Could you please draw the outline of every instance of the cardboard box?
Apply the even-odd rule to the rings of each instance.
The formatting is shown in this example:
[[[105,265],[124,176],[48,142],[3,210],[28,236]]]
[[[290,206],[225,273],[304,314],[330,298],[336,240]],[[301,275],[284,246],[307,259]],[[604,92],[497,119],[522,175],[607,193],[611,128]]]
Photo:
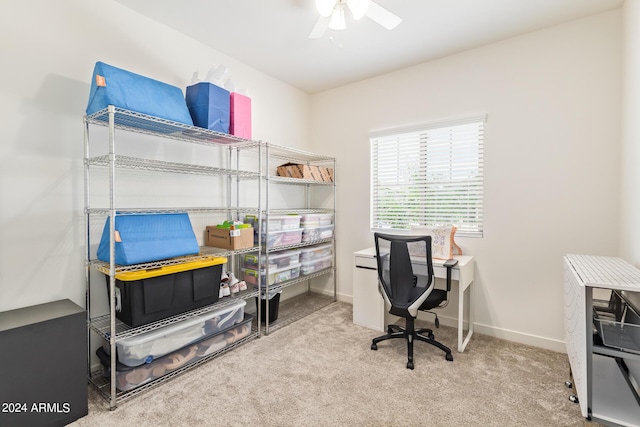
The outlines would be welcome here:
[[[277,167],[277,175],[287,177],[329,182],[333,182],[333,169],[324,167],[292,163],[287,163]]]
[[[322,178],[322,181],[327,182],[333,182],[334,180],[333,168],[321,167],[319,167],[320,174]]]
[[[234,250],[253,247],[254,241],[254,228],[246,228],[234,230],[223,228],[219,228],[215,226],[207,226],[206,228],[205,245],[220,248]]]

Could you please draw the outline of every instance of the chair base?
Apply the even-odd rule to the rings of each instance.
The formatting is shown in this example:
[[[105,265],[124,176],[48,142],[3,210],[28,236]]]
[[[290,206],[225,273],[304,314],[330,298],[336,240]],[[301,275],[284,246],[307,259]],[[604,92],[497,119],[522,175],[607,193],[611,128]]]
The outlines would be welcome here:
[[[450,349],[439,342],[435,340],[432,330],[427,328],[423,328],[416,331],[414,328],[414,318],[406,318],[406,328],[396,325],[388,325],[387,334],[373,339],[371,346],[371,350],[377,350],[377,343],[386,340],[400,338],[407,340],[408,354],[407,369],[414,369],[413,354],[413,342],[416,340],[425,342],[439,348],[445,352],[445,357],[447,361],[453,361],[453,357]]]

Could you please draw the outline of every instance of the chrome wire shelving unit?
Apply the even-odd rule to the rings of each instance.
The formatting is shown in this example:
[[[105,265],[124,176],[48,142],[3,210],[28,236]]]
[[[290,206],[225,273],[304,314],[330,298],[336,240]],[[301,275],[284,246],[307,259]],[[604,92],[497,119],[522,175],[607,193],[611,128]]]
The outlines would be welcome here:
[[[138,335],[225,307],[241,299],[245,300],[259,296],[259,286],[253,286],[231,297],[226,297],[211,305],[137,327],[130,327],[115,317],[115,277],[118,273],[154,269],[181,263],[206,259],[213,256],[228,258],[234,265],[236,255],[260,251],[260,242],[253,247],[237,250],[227,250],[201,246],[199,254],[146,263],[124,266],[97,260],[94,247],[96,242],[91,226],[110,218],[110,260],[115,259],[114,224],[116,216],[134,214],[186,212],[190,214],[237,216],[243,213],[256,214],[260,219],[261,155],[262,143],[161,119],[111,106],[84,118],[85,215],[86,227],[86,292],[89,380],[109,403],[112,410],[118,403],[159,385],[212,359],[260,336],[259,311],[251,323],[250,334],[192,363],[179,368],[149,382],[127,391],[116,389],[116,341]],[[156,173],[183,174],[220,177],[226,181],[227,203],[221,207],[127,207],[116,204],[116,177],[123,169]],[[196,162],[184,163],[124,155],[116,151],[116,133],[121,138],[121,131],[125,140],[133,134],[149,135],[160,141],[169,139],[202,145],[223,151],[227,167],[202,166]],[[96,316],[91,307],[91,294],[92,286],[92,271],[107,275],[109,305],[108,314]],[[92,172],[97,169],[108,170],[108,203],[98,207],[92,206],[91,189]],[[92,340],[97,339],[109,342],[110,367],[106,375],[102,366],[92,370]],[[91,157],[90,126],[108,127],[108,153]],[[257,186],[258,200],[255,207],[239,207],[238,202],[239,181],[254,180]],[[246,151],[254,152],[257,158],[257,171],[240,169],[240,155]],[[235,181],[236,185],[235,204],[232,195]],[[104,286],[105,279],[99,281]]]
[[[136,396],[260,336],[279,329],[318,310],[336,300],[336,265],[335,214],[336,210],[335,175],[333,182],[283,177],[269,172],[271,165],[277,166],[286,162],[331,166],[335,172],[335,158],[315,154],[259,141],[247,140],[230,135],[178,123],[111,106],[105,109],[84,117],[85,219],[87,225],[86,242],[86,298],[87,304],[89,380],[109,403],[112,410],[118,403]],[[269,255],[281,250],[302,248],[327,243],[332,245],[333,258],[331,267],[275,284],[261,283],[261,274],[257,284],[233,296],[222,298],[215,304],[138,327],[131,327],[115,317],[115,277],[118,273],[154,269],[181,263],[206,259],[213,256],[228,258],[232,271],[236,271],[240,256],[249,253],[265,253],[266,261],[259,257],[258,271],[265,269],[268,278]],[[282,301],[280,318],[269,323],[269,304],[266,305],[266,323],[261,324],[261,304],[256,304],[256,315],[252,321],[249,335],[205,357],[128,391],[116,389],[116,358],[112,356],[109,372],[105,375],[102,368],[91,369],[92,353],[92,337],[109,342],[111,356],[115,354],[115,345],[118,340],[149,332],[226,306],[239,299],[260,301],[261,295],[279,291],[306,282],[307,292]],[[198,254],[134,265],[125,266],[96,259],[91,226],[110,218],[110,259],[114,259],[114,224],[116,215],[171,213],[179,212],[206,216],[217,215],[238,219],[243,215],[254,215],[257,220],[257,240],[253,247],[236,250],[227,250],[202,246]],[[151,207],[123,206],[116,203],[116,177],[123,171],[218,177],[226,180],[227,202],[222,206],[175,206]],[[226,151],[226,167],[221,167],[188,162],[160,160],[116,152],[116,133],[120,139],[121,131],[125,139],[129,134],[150,136],[159,141],[172,140],[191,143]],[[262,234],[268,235],[268,215],[327,213],[333,215],[333,237],[272,248],[262,241]],[[94,315],[91,310],[92,271],[108,276],[109,314]],[[291,206],[284,209],[274,209],[270,204],[269,190],[282,185],[303,188],[304,196],[302,201],[292,201]],[[90,193],[92,171],[97,169],[108,171],[108,200],[100,206],[93,206]],[[108,127],[108,151],[92,156],[89,135],[91,126]],[[244,181],[256,181],[257,204],[250,206],[240,206],[240,184]],[[312,197],[314,190],[323,188],[331,193],[329,205],[315,206]],[[313,281],[325,277],[332,281],[332,292],[314,292],[311,285]],[[243,153],[250,153],[255,156],[255,166],[240,168],[240,158]],[[264,222],[265,230],[259,229]]]
[[[297,249],[327,243],[331,243],[333,260],[331,267],[279,283],[269,284],[268,278],[261,288],[261,297],[266,298],[289,287],[303,283],[307,286],[306,292],[280,303],[279,317],[270,323],[270,304],[265,304],[265,334],[269,334],[330,304],[337,300],[336,271],[336,226],[335,222],[336,204],[336,159],[331,157],[269,143],[265,143],[263,172],[266,183],[265,209],[263,214],[264,222],[262,234],[269,236],[269,217],[273,215],[325,213],[332,215],[333,233],[330,238],[273,247],[269,247],[267,242],[263,242],[266,257],[265,266],[265,277],[269,278],[270,263],[269,258],[270,254],[289,249]],[[279,176],[273,171],[284,162],[300,164],[308,166],[320,166],[331,167],[334,172],[333,181],[327,181]],[[293,200],[289,208],[272,208],[270,193],[274,187],[279,185],[295,186],[304,188],[303,200]],[[312,285],[314,279],[330,275],[332,290],[329,294],[314,291]],[[323,187],[331,192],[329,205],[316,206],[312,196],[314,191]]]

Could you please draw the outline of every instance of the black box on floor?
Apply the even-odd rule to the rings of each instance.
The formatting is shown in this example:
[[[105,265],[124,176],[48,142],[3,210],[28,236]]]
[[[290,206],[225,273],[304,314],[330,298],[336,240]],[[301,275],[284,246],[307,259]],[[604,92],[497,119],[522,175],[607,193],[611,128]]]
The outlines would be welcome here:
[[[217,302],[219,298],[222,264],[226,262],[226,258],[211,257],[206,259],[161,267],[152,269],[126,272],[116,274],[116,317],[130,326],[135,327],[139,326],[212,304]],[[106,276],[107,287],[110,277]]]
[[[88,414],[87,355],[87,320],[86,311],[68,299],[0,313],[0,426],[64,426]]]
[[[268,300],[269,302],[269,323],[274,322],[278,317],[279,306],[280,296],[280,292],[278,292]],[[261,303],[261,321],[266,323],[266,299],[260,299]],[[258,303],[258,299],[256,296],[256,304]]]

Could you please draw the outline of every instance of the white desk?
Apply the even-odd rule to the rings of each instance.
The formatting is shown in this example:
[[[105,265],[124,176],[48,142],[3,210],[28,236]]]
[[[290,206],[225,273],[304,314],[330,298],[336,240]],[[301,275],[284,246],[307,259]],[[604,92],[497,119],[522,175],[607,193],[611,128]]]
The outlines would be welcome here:
[[[378,290],[377,264],[375,248],[371,247],[354,253],[353,292],[353,323],[381,331],[386,331],[386,323],[387,311],[384,305],[384,301]],[[474,261],[472,256],[455,256],[459,263],[452,269],[452,280],[458,283],[459,290],[458,295],[458,352],[463,352],[467,345],[473,333],[474,305],[472,299],[472,285],[474,278]],[[446,278],[446,268],[442,265],[444,260],[433,259],[434,275],[439,278]],[[469,307],[468,332],[464,337],[464,297],[467,290],[469,295]],[[420,274],[419,270],[414,273]]]

